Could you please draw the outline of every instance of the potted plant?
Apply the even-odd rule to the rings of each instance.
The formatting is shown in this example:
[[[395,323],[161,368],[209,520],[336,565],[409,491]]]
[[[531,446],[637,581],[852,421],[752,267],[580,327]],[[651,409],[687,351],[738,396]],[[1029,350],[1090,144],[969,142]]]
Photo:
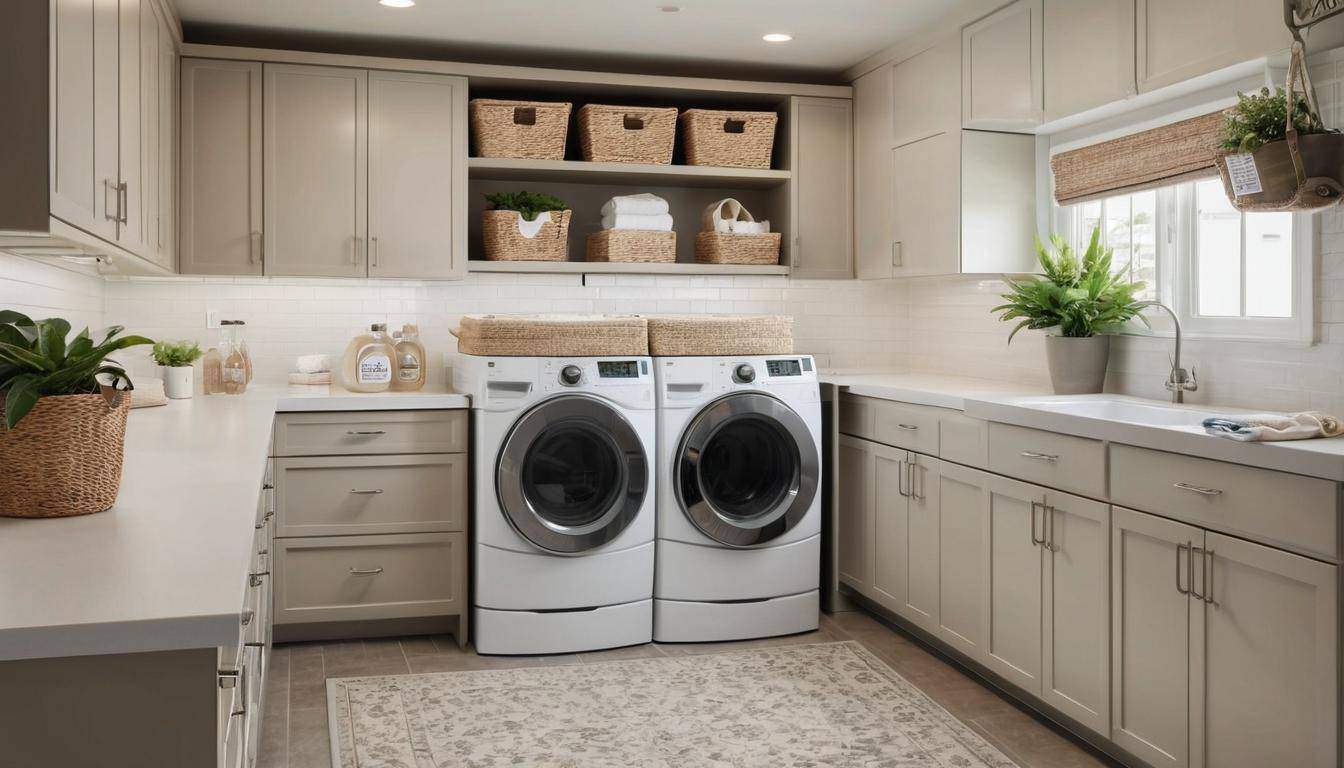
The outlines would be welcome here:
[[[1144,285],[1140,282],[1129,282],[1112,272],[1112,250],[1100,248],[1100,227],[1093,230],[1087,251],[1080,256],[1059,235],[1050,235],[1053,252],[1037,239],[1035,244],[1038,260],[1045,275],[1006,279],[1010,290],[1001,297],[1007,302],[992,309],[1002,321],[1019,320],[1009,336],[1009,343],[1022,328],[1053,330],[1046,338],[1047,361],[1055,394],[1097,393],[1102,391],[1109,355],[1110,335],[1136,317],[1146,325],[1148,321],[1139,313],[1146,304],[1133,296]]]
[[[171,399],[188,399],[192,397],[194,389],[194,362],[202,357],[204,353],[196,342],[184,340],[178,341],[159,341],[154,344],[152,354],[154,360],[160,367],[160,373],[165,385],[165,394]]]
[[[568,230],[572,212],[564,201],[551,195],[529,192],[525,191],[487,193],[485,197],[492,207],[482,213],[482,235],[485,256],[489,260],[565,261],[568,256]]]
[[[125,426],[131,399],[123,394],[133,386],[125,371],[107,356],[133,346],[153,343],[143,336],[121,336],[122,326],[110,327],[96,345],[87,328],[67,341],[71,326],[65,319],[49,319],[36,322],[17,312],[0,310],[0,398],[3,402],[4,421],[0,442],[0,517],[58,517],[92,513],[107,509],[115,502],[120,482]]]

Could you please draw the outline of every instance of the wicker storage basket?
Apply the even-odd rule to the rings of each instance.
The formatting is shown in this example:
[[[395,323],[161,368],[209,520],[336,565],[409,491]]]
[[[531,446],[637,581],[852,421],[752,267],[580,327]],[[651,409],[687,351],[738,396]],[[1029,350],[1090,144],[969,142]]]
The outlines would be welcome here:
[[[779,116],[772,112],[748,112],[690,109],[680,113],[686,162],[690,165],[760,168],[770,169],[776,124]]]
[[[563,103],[480,99],[472,99],[469,105],[469,119],[476,155],[482,157],[564,160],[571,103]]]
[[[793,349],[792,318],[787,316],[725,316],[704,315],[700,316],[649,317],[649,344],[651,354],[656,356],[792,354]]]
[[[583,160],[599,162],[666,164],[671,163],[675,138],[677,118],[677,108],[633,107],[587,104],[578,110],[578,126]]]
[[[671,231],[633,230],[623,229],[605,229],[588,235],[586,243],[586,260],[590,262],[676,262],[676,233]]]
[[[112,507],[117,497],[121,478],[126,420],[132,403],[129,394],[119,393],[43,397],[12,430],[0,425],[0,499],[0,516],[32,518],[64,517],[100,512]]]
[[[521,216],[518,212],[506,210],[488,210],[482,212],[482,236],[484,253],[487,260],[498,261],[566,261],[568,256],[568,233],[572,210],[548,212],[550,218],[533,237],[526,237],[520,228]]]
[[[487,356],[648,356],[648,324],[646,319],[637,316],[579,315],[464,315],[455,334],[458,339],[458,351],[463,354]]]
[[[749,234],[740,234],[713,232],[699,232],[696,237],[694,250],[696,263],[705,263],[755,265],[775,265],[779,263],[780,253],[781,233]]]

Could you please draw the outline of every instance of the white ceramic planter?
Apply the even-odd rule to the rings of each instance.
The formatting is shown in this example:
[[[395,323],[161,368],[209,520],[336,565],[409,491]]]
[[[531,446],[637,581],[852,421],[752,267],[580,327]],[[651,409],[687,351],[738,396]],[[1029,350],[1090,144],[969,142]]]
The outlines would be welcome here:
[[[1086,394],[1101,393],[1103,390],[1109,356],[1110,336],[1102,335],[1087,337],[1064,337],[1051,335],[1046,337],[1047,360],[1053,388],[1055,394]]]
[[[184,366],[176,367],[160,366],[166,396],[171,399],[187,399],[192,398],[194,390],[194,366]]]

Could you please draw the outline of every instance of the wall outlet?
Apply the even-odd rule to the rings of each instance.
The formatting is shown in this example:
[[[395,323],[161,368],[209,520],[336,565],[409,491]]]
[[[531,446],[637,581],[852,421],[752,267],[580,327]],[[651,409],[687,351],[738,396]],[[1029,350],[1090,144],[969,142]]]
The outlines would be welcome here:
[[[206,309],[206,329],[216,329],[220,327],[218,310],[210,309]]]

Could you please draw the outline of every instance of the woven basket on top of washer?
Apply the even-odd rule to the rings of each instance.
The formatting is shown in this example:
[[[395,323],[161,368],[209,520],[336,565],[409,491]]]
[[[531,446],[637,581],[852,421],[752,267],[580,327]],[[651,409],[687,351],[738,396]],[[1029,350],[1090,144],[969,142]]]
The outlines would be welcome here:
[[[677,120],[677,108],[629,107],[593,104],[587,104],[579,109],[577,117],[582,154],[584,161],[627,163],[670,164],[674,148]]]
[[[472,99],[469,104],[469,122],[477,156],[491,158],[516,158],[564,160],[571,103],[565,103],[484,99]]]
[[[655,356],[692,356],[793,354],[792,318],[788,316],[691,315],[655,317],[648,318],[650,353]]]
[[[769,169],[771,165],[774,138],[778,115],[772,112],[726,111],[698,109],[688,109],[681,113],[679,120],[682,126],[686,163],[690,165],[758,168]]]
[[[648,324],[646,318],[635,316],[600,315],[487,315],[464,315],[458,329],[452,333],[458,338],[458,351],[463,354],[487,356],[648,356]]]

